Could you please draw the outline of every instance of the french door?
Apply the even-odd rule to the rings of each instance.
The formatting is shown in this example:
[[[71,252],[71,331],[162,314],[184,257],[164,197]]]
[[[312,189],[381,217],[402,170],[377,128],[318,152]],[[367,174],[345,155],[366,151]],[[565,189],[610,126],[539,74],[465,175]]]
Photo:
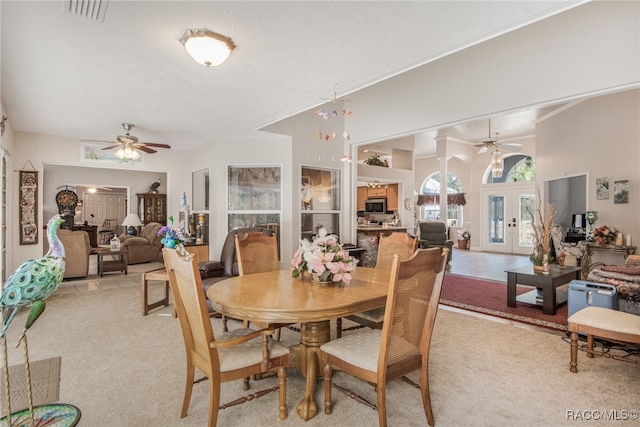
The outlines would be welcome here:
[[[483,189],[482,194],[484,215],[482,229],[483,237],[480,243],[482,251],[487,251],[514,254],[531,254],[533,244],[532,233],[532,218],[531,213],[535,211],[535,188],[503,189]]]

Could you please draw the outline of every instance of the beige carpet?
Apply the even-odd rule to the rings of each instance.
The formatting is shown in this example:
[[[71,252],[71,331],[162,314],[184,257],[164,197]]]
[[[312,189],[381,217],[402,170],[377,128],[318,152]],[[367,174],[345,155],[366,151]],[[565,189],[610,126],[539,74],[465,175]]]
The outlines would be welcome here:
[[[91,276],[88,280],[64,282],[58,292],[48,300],[46,311],[29,332],[30,353],[33,360],[62,356],[60,401],[78,406],[82,412],[81,426],[204,426],[207,420],[208,386],[206,382],[196,384],[188,416],[181,420],[179,416],[184,387],[184,349],[178,321],[171,317],[171,306],[158,308],[145,317],[141,315],[140,272],[160,265],[131,266],[130,275],[112,274],[99,280]],[[430,365],[432,403],[437,426],[553,426],[582,424],[567,419],[567,411],[605,410],[619,412],[639,409],[640,366],[604,358],[588,360],[583,352],[579,353],[579,374],[569,373],[569,345],[558,335],[518,327],[441,309],[436,323]],[[307,423],[298,418],[295,407],[304,390],[304,381],[297,371],[288,371],[288,419],[281,421],[277,419],[277,394],[271,394],[243,405],[221,410],[219,426],[377,426],[377,413],[338,392],[334,392],[334,412],[329,417],[322,412]],[[418,391],[398,380],[388,387],[388,417],[390,426],[424,426],[426,422]],[[336,373],[336,381],[375,401],[373,388]],[[224,384],[222,400],[227,401],[245,395],[240,382]],[[15,319],[9,333],[9,344],[14,342],[25,320],[24,313]],[[10,347],[10,364],[21,363],[21,352]],[[267,378],[254,385],[254,390],[273,386],[275,378]],[[297,335],[290,331],[283,331],[283,342],[296,343]],[[322,385],[319,381],[315,400],[321,405]],[[159,281],[151,290],[159,296],[161,289]],[[634,421],[617,421],[615,425],[633,425]],[[588,421],[588,425],[602,425],[607,423]],[[215,329],[220,330],[219,320],[214,320]]]

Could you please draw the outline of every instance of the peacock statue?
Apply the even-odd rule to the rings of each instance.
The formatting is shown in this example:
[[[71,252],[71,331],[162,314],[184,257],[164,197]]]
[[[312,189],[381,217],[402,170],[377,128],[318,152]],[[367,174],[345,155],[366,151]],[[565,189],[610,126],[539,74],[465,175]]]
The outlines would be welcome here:
[[[31,259],[24,262],[13,272],[6,282],[0,300],[3,316],[2,330],[0,332],[0,337],[4,359],[5,386],[7,407],[7,414],[11,414],[6,338],[6,331],[17,314],[24,307],[30,307],[25,324],[17,342],[16,347],[22,342],[24,343],[24,353],[31,417],[31,422],[33,426],[33,410],[26,333],[43,312],[45,308],[45,300],[55,292],[63,279],[65,267],[65,252],[64,247],[57,234],[63,220],[61,216],[56,214],[49,221],[47,225],[47,237],[50,250],[42,257]],[[7,425],[11,426],[10,416],[6,416],[9,421]]]

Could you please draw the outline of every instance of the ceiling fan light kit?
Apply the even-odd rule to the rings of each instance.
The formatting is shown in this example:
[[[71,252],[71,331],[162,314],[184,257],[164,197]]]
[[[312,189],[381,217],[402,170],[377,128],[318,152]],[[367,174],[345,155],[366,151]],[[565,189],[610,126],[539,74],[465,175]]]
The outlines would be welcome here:
[[[502,177],[504,168],[504,161],[502,156],[497,148],[492,155],[491,159],[491,163],[492,177],[494,178],[498,178]]]
[[[191,57],[197,62],[208,67],[221,65],[228,58],[232,50],[236,47],[232,40],[225,36],[203,28],[201,29],[187,29],[180,40]]]

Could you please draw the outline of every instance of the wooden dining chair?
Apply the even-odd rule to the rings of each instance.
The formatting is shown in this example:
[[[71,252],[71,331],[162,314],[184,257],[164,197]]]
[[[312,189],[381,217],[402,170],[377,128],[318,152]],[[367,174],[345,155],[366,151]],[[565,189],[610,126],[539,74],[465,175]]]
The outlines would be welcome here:
[[[430,399],[428,373],[430,342],[435,322],[445,270],[448,248],[419,249],[411,258],[403,261],[398,253],[394,255],[382,329],[372,329],[362,330],[322,345],[320,354],[324,371],[325,399],[325,414],[332,414],[332,372],[336,369],[375,385],[377,396],[377,406],[367,402],[368,405],[378,410],[379,426],[387,426],[386,401],[386,385],[390,381],[417,370],[419,374],[420,391],[427,420],[430,426],[435,425]],[[364,398],[347,391],[347,395],[359,401],[366,402]],[[345,390],[336,385],[337,389]]]
[[[410,258],[416,250],[418,246],[418,239],[402,232],[394,232],[387,236],[380,236],[376,264],[375,268],[380,268],[390,270],[392,262],[394,258],[394,254],[400,254],[400,258],[403,260]],[[348,316],[346,318],[356,323],[357,325],[342,329],[342,319],[338,318],[336,322],[336,334],[337,338],[341,337],[343,332],[360,328],[365,327],[380,329],[384,318],[384,308],[380,308],[363,312]]]
[[[242,328],[226,332],[215,338],[213,331],[199,272],[194,255],[173,249],[163,248],[163,255],[183,336],[186,353],[187,371],[184,397],[181,418],[186,417],[191,398],[196,367],[209,379],[209,427],[216,426],[219,409],[248,401],[279,389],[279,416],[281,420],[287,418],[286,395],[286,366],[288,362],[289,349],[269,337],[275,332],[270,329],[255,330]],[[273,370],[278,370],[278,387],[256,392],[248,396],[237,399],[227,405],[220,406],[220,393],[221,383],[241,379],[245,379],[253,375],[264,373]]]
[[[251,232],[253,233],[236,234],[235,238],[239,275],[243,275],[275,271],[279,270],[278,251],[278,246],[276,234],[267,234],[260,232]],[[272,324],[258,323],[257,325],[262,328],[270,328],[276,330],[276,339],[280,341],[280,328],[288,326],[291,324]],[[245,320],[244,324],[245,328],[249,326],[249,322]]]

